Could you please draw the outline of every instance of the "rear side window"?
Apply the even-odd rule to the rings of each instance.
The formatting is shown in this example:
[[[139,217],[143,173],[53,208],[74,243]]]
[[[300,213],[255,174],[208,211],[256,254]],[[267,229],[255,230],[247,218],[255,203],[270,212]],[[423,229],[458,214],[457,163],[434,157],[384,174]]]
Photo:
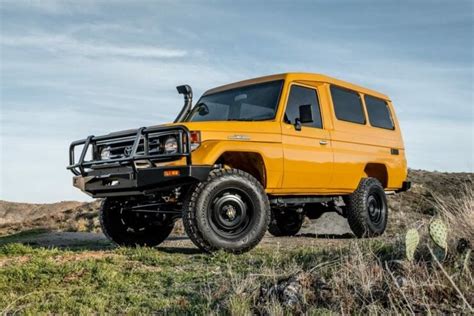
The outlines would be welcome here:
[[[330,87],[335,113],[337,119],[350,122],[361,124],[365,124],[365,117],[360,96],[357,92],[333,86]]]
[[[390,111],[387,104],[384,100],[380,99],[367,95],[364,97],[370,123],[372,126],[387,129],[393,130],[394,126]]]
[[[320,128],[322,128],[322,123],[318,98],[316,90],[296,85],[292,85],[291,88],[284,119],[286,123],[290,124],[294,124],[296,119],[299,118],[299,107],[302,105],[311,105],[313,121],[312,123],[306,123],[302,125],[306,126]]]

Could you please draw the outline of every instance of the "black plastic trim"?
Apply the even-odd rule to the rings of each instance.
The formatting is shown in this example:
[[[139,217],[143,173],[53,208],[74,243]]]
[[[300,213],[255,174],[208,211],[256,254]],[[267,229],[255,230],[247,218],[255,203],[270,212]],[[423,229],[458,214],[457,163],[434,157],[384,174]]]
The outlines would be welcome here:
[[[134,170],[131,166],[127,166],[115,168],[93,170],[84,176],[78,175],[73,178],[73,185],[85,192],[94,197],[102,197],[126,195],[145,195],[157,191],[161,191],[178,187],[206,180],[212,166],[174,166],[147,168]],[[179,175],[175,176],[165,176],[164,172],[168,170],[175,170],[179,171]]]
[[[409,181],[404,181],[401,188],[395,191],[397,193],[408,191],[411,187],[411,182]]]

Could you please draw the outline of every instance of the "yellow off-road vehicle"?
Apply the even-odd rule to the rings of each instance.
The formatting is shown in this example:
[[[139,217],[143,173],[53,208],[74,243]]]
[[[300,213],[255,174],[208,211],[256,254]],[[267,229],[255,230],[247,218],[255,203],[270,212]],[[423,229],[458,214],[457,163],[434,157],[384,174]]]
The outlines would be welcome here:
[[[181,217],[188,236],[200,248],[206,251],[224,250],[237,253],[246,251],[257,245],[267,231],[276,236],[291,236],[299,232],[305,215],[315,219],[324,212],[335,211],[346,217],[355,235],[359,237],[381,235],[386,227],[388,214],[386,192],[399,192],[409,189],[404,145],[391,100],[383,94],[320,74],[288,73],[243,81],[209,90],[192,106],[192,89],[186,85],[177,87],[179,93],[184,95],[185,103],[174,123],[113,133],[103,136],[91,136],[70,144],[70,169],[74,174],[73,185],[95,198],[104,198],[100,214],[102,229],[111,240],[120,245],[141,245],[154,246],[164,241],[172,231],[175,221]]]

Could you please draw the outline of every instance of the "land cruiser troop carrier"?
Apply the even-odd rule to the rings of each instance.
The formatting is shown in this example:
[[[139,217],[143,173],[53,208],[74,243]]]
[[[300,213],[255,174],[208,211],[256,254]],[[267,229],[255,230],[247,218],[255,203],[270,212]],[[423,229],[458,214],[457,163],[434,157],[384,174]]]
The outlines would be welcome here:
[[[185,103],[174,123],[113,133],[103,136],[91,136],[71,144],[69,169],[74,173],[73,184],[94,198],[103,198],[100,220],[104,233],[116,244],[130,246],[137,245],[156,246],[169,236],[177,219],[182,218],[185,229],[191,240],[204,251],[222,250],[238,253],[246,251],[257,245],[267,231],[276,236],[289,236],[297,234],[305,216],[316,218],[326,211],[336,211],[346,218],[356,237],[376,236],[384,233],[388,216],[386,192],[399,192],[409,189],[404,145],[392,103],[386,95],[320,74],[288,73],[238,82],[209,90],[192,106],[192,89],[187,85],[177,87],[179,93],[184,95]]]

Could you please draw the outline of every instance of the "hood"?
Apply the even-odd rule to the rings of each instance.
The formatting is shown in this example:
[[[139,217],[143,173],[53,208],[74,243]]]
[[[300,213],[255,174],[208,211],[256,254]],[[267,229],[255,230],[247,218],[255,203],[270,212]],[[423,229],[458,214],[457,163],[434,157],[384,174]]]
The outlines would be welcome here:
[[[274,134],[275,136],[281,134],[281,127],[279,123],[272,121],[220,121],[222,122],[215,121],[213,122],[189,122],[171,123],[149,126],[150,128],[157,127],[185,126],[191,131],[201,131],[201,141],[212,140],[225,140],[234,139],[237,137],[241,137],[251,139],[266,139],[263,135]],[[136,133],[139,129],[126,129],[128,130],[116,131],[103,136],[110,136],[127,133]]]
[[[214,121],[212,122],[184,122],[173,124],[167,124],[163,126],[183,125],[191,131],[201,131],[201,141],[212,140],[224,140],[235,139],[242,136],[245,139],[265,139],[263,135],[267,134],[281,135],[281,127],[279,123],[272,121]]]

